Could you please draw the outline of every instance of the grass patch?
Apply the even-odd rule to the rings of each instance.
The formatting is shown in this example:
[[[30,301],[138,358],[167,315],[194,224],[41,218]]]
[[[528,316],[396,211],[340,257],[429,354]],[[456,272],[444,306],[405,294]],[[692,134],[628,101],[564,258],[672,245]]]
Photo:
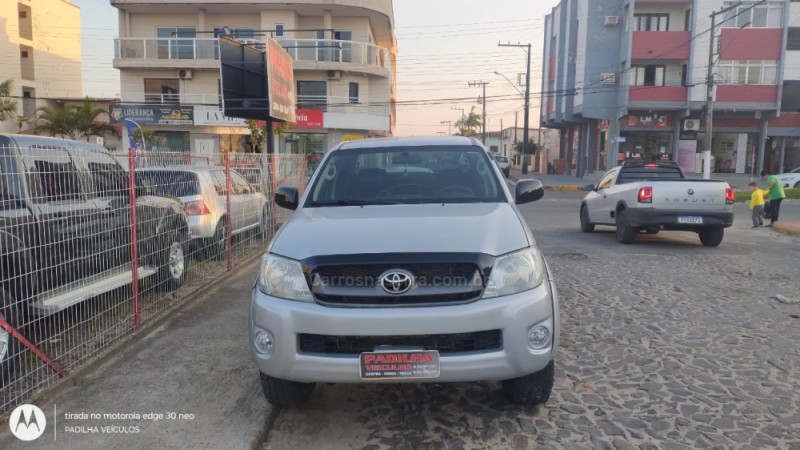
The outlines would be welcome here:
[[[745,191],[737,191],[735,194],[735,198],[736,202],[749,202],[751,197],[751,193],[750,189]],[[800,199],[800,189],[784,189],[787,199]]]

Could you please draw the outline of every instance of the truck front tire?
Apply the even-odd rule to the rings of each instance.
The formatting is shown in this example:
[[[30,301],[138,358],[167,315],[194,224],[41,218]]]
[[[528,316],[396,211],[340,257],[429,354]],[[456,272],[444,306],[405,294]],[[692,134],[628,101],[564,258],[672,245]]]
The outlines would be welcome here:
[[[580,210],[580,221],[581,231],[585,233],[592,233],[595,229],[595,225],[591,223],[590,218],[588,212],[588,207],[584,205]]]
[[[716,247],[720,245],[723,239],[724,235],[724,228],[712,228],[708,229],[700,230],[699,235],[702,245],[709,247]]]
[[[554,361],[550,361],[546,367],[538,372],[521,377],[502,381],[502,387],[508,399],[515,404],[531,406],[536,405],[543,404],[547,402],[551,394],[554,382]]]
[[[267,401],[274,406],[294,406],[302,404],[309,400],[315,388],[315,383],[302,383],[278,379],[261,373],[260,376],[262,388]]]

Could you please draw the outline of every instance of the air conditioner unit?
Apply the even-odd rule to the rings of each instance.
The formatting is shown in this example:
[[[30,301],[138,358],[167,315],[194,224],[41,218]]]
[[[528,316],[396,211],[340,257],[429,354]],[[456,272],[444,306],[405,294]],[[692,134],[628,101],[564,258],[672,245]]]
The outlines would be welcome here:
[[[619,17],[617,16],[605,16],[604,19],[604,25],[607,26],[617,26],[619,23]]]
[[[191,80],[193,77],[193,71],[189,69],[179,69],[178,72],[178,77],[183,80]]]
[[[601,76],[601,84],[604,85],[612,85],[616,84],[616,74],[614,73],[602,73]]]
[[[683,122],[683,130],[686,131],[699,131],[700,127],[700,120],[698,119],[685,119]]]
[[[340,80],[341,78],[341,71],[332,70],[328,70],[327,73],[327,78],[330,80]]]
[[[89,142],[92,144],[100,145],[100,146],[104,145],[104,138],[100,136],[92,136],[89,138]]]

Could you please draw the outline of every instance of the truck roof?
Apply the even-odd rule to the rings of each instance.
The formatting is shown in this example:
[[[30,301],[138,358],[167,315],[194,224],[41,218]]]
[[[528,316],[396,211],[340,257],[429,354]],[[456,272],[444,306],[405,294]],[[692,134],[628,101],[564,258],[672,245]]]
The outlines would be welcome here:
[[[338,150],[360,148],[380,148],[403,147],[453,146],[477,145],[483,147],[475,138],[458,136],[437,136],[435,137],[400,137],[369,139],[354,141],[344,142],[338,145],[334,150]]]
[[[105,147],[87,142],[67,139],[31,135],[9,134],[0,134],[0,147],[25,147],[38,146],[48,148],[59,147],[74,150],[96,151],[105,152],[109,151]]]

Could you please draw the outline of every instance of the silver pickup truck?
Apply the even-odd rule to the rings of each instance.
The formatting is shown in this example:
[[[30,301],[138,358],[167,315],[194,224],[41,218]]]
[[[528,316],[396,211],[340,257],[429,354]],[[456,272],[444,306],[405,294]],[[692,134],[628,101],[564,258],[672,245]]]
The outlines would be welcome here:
[[[609,171],[584,199],[580,209],[581,231],[588,233],[594,231],[595,225],[606,225],[615,226],[618,241],[624,244],[632,244],[641,231],[653,234],[665,230],[697,232],[704,246],[715,247],[721,244],[725,229],[733,224],[734,190],[724,181],[686,179],[682,171],[675,163],[625,162],[620,166]]]

